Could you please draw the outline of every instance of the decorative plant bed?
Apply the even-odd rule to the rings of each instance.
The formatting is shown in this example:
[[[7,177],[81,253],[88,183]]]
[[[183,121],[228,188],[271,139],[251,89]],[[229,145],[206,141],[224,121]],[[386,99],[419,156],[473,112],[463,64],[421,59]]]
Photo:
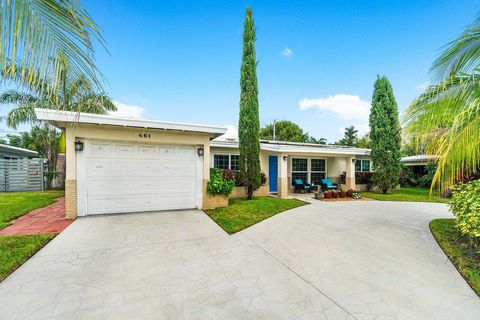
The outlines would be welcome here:
[[[341,190],[337,191],[335,190],[331,190],[325,191],[322,195],[321,191],[320,193],[315,193],[315,199],[317,199],[325,201],[341,201],[364,200],[369,201],[373,199],[362,198],[361,192],[357,190],[353,190],[351,189],[347,191]]]
[[[322,201],[329,202],[333,202],[350,201],[375,201],[374,199],[366,198],[361,198],[357,199],[351,198],[339,198],[331,199],[333,198],[327,199],[324,198]]]

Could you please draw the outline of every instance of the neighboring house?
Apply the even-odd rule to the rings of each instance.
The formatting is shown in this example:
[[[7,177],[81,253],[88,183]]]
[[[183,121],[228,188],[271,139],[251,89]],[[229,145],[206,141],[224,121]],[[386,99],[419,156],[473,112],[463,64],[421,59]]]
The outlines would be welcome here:
[[[420,176],[426,174],[426,168],[429,163],[435,163],[435,160],[438,159],[438,156],[432,155],[413,155],[415,156],[410,156],[402,157],[400,161],[405,167],[410,167],[415,174]]]
[[[39,156],[38,152],[22,148],[12,146],[4,144],[0,144],[0,159],[26,159]]]
[[[238,142],[219,138],[226,133],[227,128],[219,126],[179,123],[100,115],[37,109],[36,117],[64,130],[66,135],[66,177],[65,181],[66,213],[69,218],[93,214],[97,214],[212,207],[216,201],[206,193],[206,185],[209,180],[209,171],[211,167],[238,169]],[[323,176],[338,181],[341,174],[346,171],[346,188],[355,188],[355,170],[370,170],[369,154],[371,150],[348,147],[269,141],[262,141],[260,158],[262,170],[267,176],[268,183],[258,191],[262,194],[275,193],[285,198],[291,190],[292,177],[318,184]]]
[[[31,159],[40,155],[37,152],[30,150],[3,144],[0,144],[0,192],[36,191],[43,190],[43,159],[39,158]]]

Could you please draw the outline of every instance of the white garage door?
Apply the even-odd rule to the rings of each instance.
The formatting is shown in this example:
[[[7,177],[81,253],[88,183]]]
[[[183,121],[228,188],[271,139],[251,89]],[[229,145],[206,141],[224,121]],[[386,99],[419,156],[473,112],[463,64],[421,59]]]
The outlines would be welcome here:
[[[86,208],[87,214],[94,214],[132,212],[177,209],[194,208],[196,200],[196,155],[194,146],[177,146],[143,145],[109,142],[96,142],[90,141],[86,144],[87,158],[86,169],[87,195]]]

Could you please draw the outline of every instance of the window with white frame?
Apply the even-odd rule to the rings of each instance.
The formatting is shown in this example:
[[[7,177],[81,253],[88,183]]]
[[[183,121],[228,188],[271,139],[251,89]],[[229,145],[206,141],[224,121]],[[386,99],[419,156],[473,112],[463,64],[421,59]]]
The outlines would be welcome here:
[[[355,165],[355,171],[358,172],[367,172],[371,171],[371,161],[369,160],[356,160]]]
[[[292,184],[294,184],[295,180],[300,179],[305,184],[308,180],[308,159],[304,158],[292,158],[292,173],[291,171],[292,177]]]
[[[310,179],[310,183],[311,183],[315,185],[319,185],[321,184],[321,180],[325,178],[326,176],[326,163],[325,159],[311,159]]]
[[[240,170],[239,161],[239,155],[233,154],[214,154],[213,159],[213,167],[216,168],[223,169]]]
[[[232,155],[234,154],[230,155],[230,169],[233,170],[240,170],[240,166],[239,155]]]

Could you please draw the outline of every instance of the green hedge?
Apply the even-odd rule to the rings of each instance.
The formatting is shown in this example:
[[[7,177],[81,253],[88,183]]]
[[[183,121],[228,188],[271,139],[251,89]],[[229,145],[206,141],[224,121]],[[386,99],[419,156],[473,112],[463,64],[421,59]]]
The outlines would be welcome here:
[[[475,180],[464,184],[460,183],[454,187],[452,198],[449,204],[452,212],[456,217],[456,224],[462,234],[468,237],[474,246],[480,244],[480,180]]]
[[[235,187],[235,183],[233,179],[227,179],[222,173],[222,169],[212,168],[210,170],[210,180],[207,184],[207,192],[212,195],[218,195],[229,196]]]

